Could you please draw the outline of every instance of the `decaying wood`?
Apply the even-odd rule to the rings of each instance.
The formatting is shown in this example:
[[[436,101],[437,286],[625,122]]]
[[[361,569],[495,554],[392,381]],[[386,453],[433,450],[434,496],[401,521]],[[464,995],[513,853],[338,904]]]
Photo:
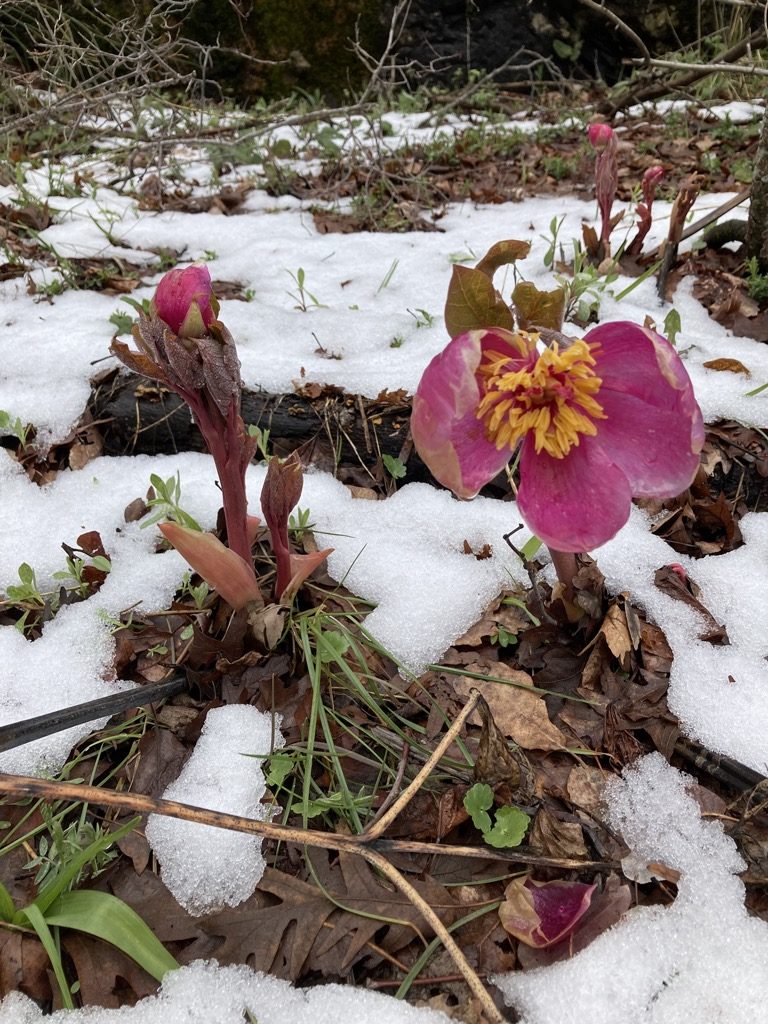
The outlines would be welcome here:
[[[407,481],[431,480],[431,476],[409,442],[410,401],[404,392],[384,393],[375,399],[362,399],[333,387],[308,384],[298,393],[277,395],[262,391],[243,391],[242,414],[245,423],[269,430],[269,448],[282,456],[303,445],[317,448],[320,462],[330,459],[366,466],[370,471],[384,453],[407,462]],[[133,373],[110,374],[95,387],[90,407],[94,419],[101,421],[105,455],[172,454],[184,451],[205,451],[205,445],[186,404],[174,393]]]

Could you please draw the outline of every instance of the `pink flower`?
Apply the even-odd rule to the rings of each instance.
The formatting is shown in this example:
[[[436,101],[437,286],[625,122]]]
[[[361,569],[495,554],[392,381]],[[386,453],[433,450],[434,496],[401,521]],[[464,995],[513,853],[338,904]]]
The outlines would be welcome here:
[[[198,338],[203,336],[208,328],[216,319],[218,304],[213,294],[210,274],[207,267],[193,264],[183,269],[174,269],[165,274],[158,285],[153,301],[156,315],[169,326],[174,333],[184,338]]]
[[[613,138],[615,134],[611,126],[605,123],[593,123],[588,126],[587,132],[590,144],[597,150],[602,150]]]
[[[415,446],[437,480],[463,498],[471,498],[503,469],[520,444],[519,510],[529,527],[549,548],[565,552],[587,551],[613,537],[628,519],[632,496],[673,497],[688,487],[695,475],[704,438],[703,422],[686,370],[672,346],[658,334],[627,321],[596,326],[581,340],[562,339],[539,353],[536,334],[484,328],[459,335],[426,368],[414,398],[411,426]]]

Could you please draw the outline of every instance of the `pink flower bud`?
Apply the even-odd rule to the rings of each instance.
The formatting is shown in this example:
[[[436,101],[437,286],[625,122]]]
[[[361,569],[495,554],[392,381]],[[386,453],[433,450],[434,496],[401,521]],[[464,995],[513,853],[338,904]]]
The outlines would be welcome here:
[[[642,189],[645,202],[649,207],[655,195],[656,190],[660,181],[664,175],[664,168],[659,165],[655,165],[646,169],[642,178]]]
[[[611,126],[605,123],[593,123],[588,126],[587,132],[590,144],[597,150],[602,150],[607,146],[615,134]]]
[[[155,314],[176,334],[188,338],[198,338],[204,336],[208,327],[215,322],[218,309],[218,303],[212,291],[210,274],[206,266],[194,265],[181,269],[175,269],[165,274],[158,285],[153,302]]]

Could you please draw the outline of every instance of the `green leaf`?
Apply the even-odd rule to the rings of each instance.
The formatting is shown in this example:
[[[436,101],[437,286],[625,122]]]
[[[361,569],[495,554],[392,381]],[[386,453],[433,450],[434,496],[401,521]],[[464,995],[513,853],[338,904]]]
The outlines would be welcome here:
[[[328,663],[332,661],[340,662],[349,649],[349,640],[341,632],[334,630],[324,630],[317,636],[317,648],[319,660],[323,663]]]
[[[269,770],[265,778],[267,786],[272,787],[278,787],[282,785],[285,780],[294,768],[294,759],[290,754],[279,753],[272,755],[269,759]]]
[[[564,288],[559,288],[549,291],[540,291],[532,282],[519,282],[513,291],[512,300],[521,318],[528,324],[558,330],[562,327],[566,299]]]
[[[166,973],[179,967],[177,962],[159,941],[139,915],[124,902],[111,894],[94,890],[81,890],[62,894],[48,909],[45,915],[46,924],[81,931],[109,942],[134,960],[156,980],[161,981]]]
[[[507,806],[500,808],[496,813],[496,821],[492,830],[484,832],[483,837],[486,843],[496,848],[509,848],[519,846],[524,837],[531,820],[529,815],[515,807]]]
[[[111,571],[111,563],[108,557],[97,555],[92,558],[92,565],[96,568],[107,573]]]
[[[542,541],[534,535],[530,537],[520,550],[522,556],[525,561],[530,561],[536,554],[542,545]]]
[[[469,330],[496,327],[512,330],[514,326],[512,314],[486,274],[476,269],[455,265],[449,286],[444,314],[447,330],[452,338]]]
[[[493,805],[494,797],[492,788],[488,784],[482,783],[475,783],[466,793],[463,800],[463,805],[471,817],[476,828],[484,834],[490,830],[492,826],[491,818],[487,812]]]
[[[35,573],[31,566],[28,563],[24,562],[19,567],[18,574],[21,581],[28,586],[34,585],[35,581]]]
[[[74,1010],[74,1004],[72,1000],[60,955],[49,926],[38,907],[33,903],[19,912],[17,919],[26,917],[30,924],[34,929],[50,960],[60,991],[62,1002],[65,1008]]]
[[[520,259],[526,258],[530,251],[531,243],[512,239],[497,242],[493,245],[477,264],[476,269],[491,279],[496,271],[502,266],[513,263]]]
[[[7,888],[0,882],[0,920],[7,922],[12,922],[16,912],[12,898]]]
[[[401,479],[405,476],[407,471],[404,463],[399,458],[386,454],[382,454],[382,460],[383,464],[388,473],[395,479]]]

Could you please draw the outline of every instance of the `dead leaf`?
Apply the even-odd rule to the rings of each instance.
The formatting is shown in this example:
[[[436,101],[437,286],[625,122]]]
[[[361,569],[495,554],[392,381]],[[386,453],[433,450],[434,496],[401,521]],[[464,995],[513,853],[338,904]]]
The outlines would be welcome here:
[[[506,738],[495,723],[486,700],[482,697],[478,704],[478,711],[482,720],[482,730],[475,761],[473,777],[475,781],[487,783],[492,786],[505,782],[513,794],[513,802],[529,803],[534,794],[534,774],[531,764],[520,749],[510,749]]]
[[[706,368],[712,369],[718,371],[725,371],[742,374],[751,378],[751,372],[738,359],[722,357],[706,361],[702,365]]]
[[[76,976],[80,984],[79,996],[84,1006],[115,1008],[134,1005],[138,1000],[155,993],[158,987],[158,982],[129,957],[110,943],[92,937],[84,933],[65,929],[62,933],[64,947],[74,963]]]
[[[50,961],[40,941],[35,937],[15,932],[10,932],[0,929],[0,998],[18,989],[34,999],[47,1002],[53,997],[48,976]]]
[[[618,604],[614,603],[609,607],[599,631],[604,638],[609,649],[621,666],[622,670],[627,671],[630,665],[630,656],[633,646],[624,611]]]
[[[581,826],[576,822],[561,821],[543,807],[538,812],[529,834],[529,842],[532,847],[540,851],[547,856],[561,858],[587,859],[587,852],[583,837]]]
[[[490,665],[472,664],[468,669],[473,672],[490,674],[510,682],[479,681],[463,677],[452,678],[454,691],[459,698],[468,699],[471,688],[479,688],[487,701],[496,724],[504,735],[510,738],[523,750],[559,750],[568,746],[568,741],[561,731],[550,721],[543,695],[531,692],[533,681],[528,673],[511,668],[503,662]],[[476,723],[480,720],[476,714],[473,719]]]
[[[583,810],[592,816],[598,816],[603,806],[606,776],[604,772],[599,769],[586,765],[578,765],[570,771],[567,782],[567,794],[569,799],[576,808]]]

